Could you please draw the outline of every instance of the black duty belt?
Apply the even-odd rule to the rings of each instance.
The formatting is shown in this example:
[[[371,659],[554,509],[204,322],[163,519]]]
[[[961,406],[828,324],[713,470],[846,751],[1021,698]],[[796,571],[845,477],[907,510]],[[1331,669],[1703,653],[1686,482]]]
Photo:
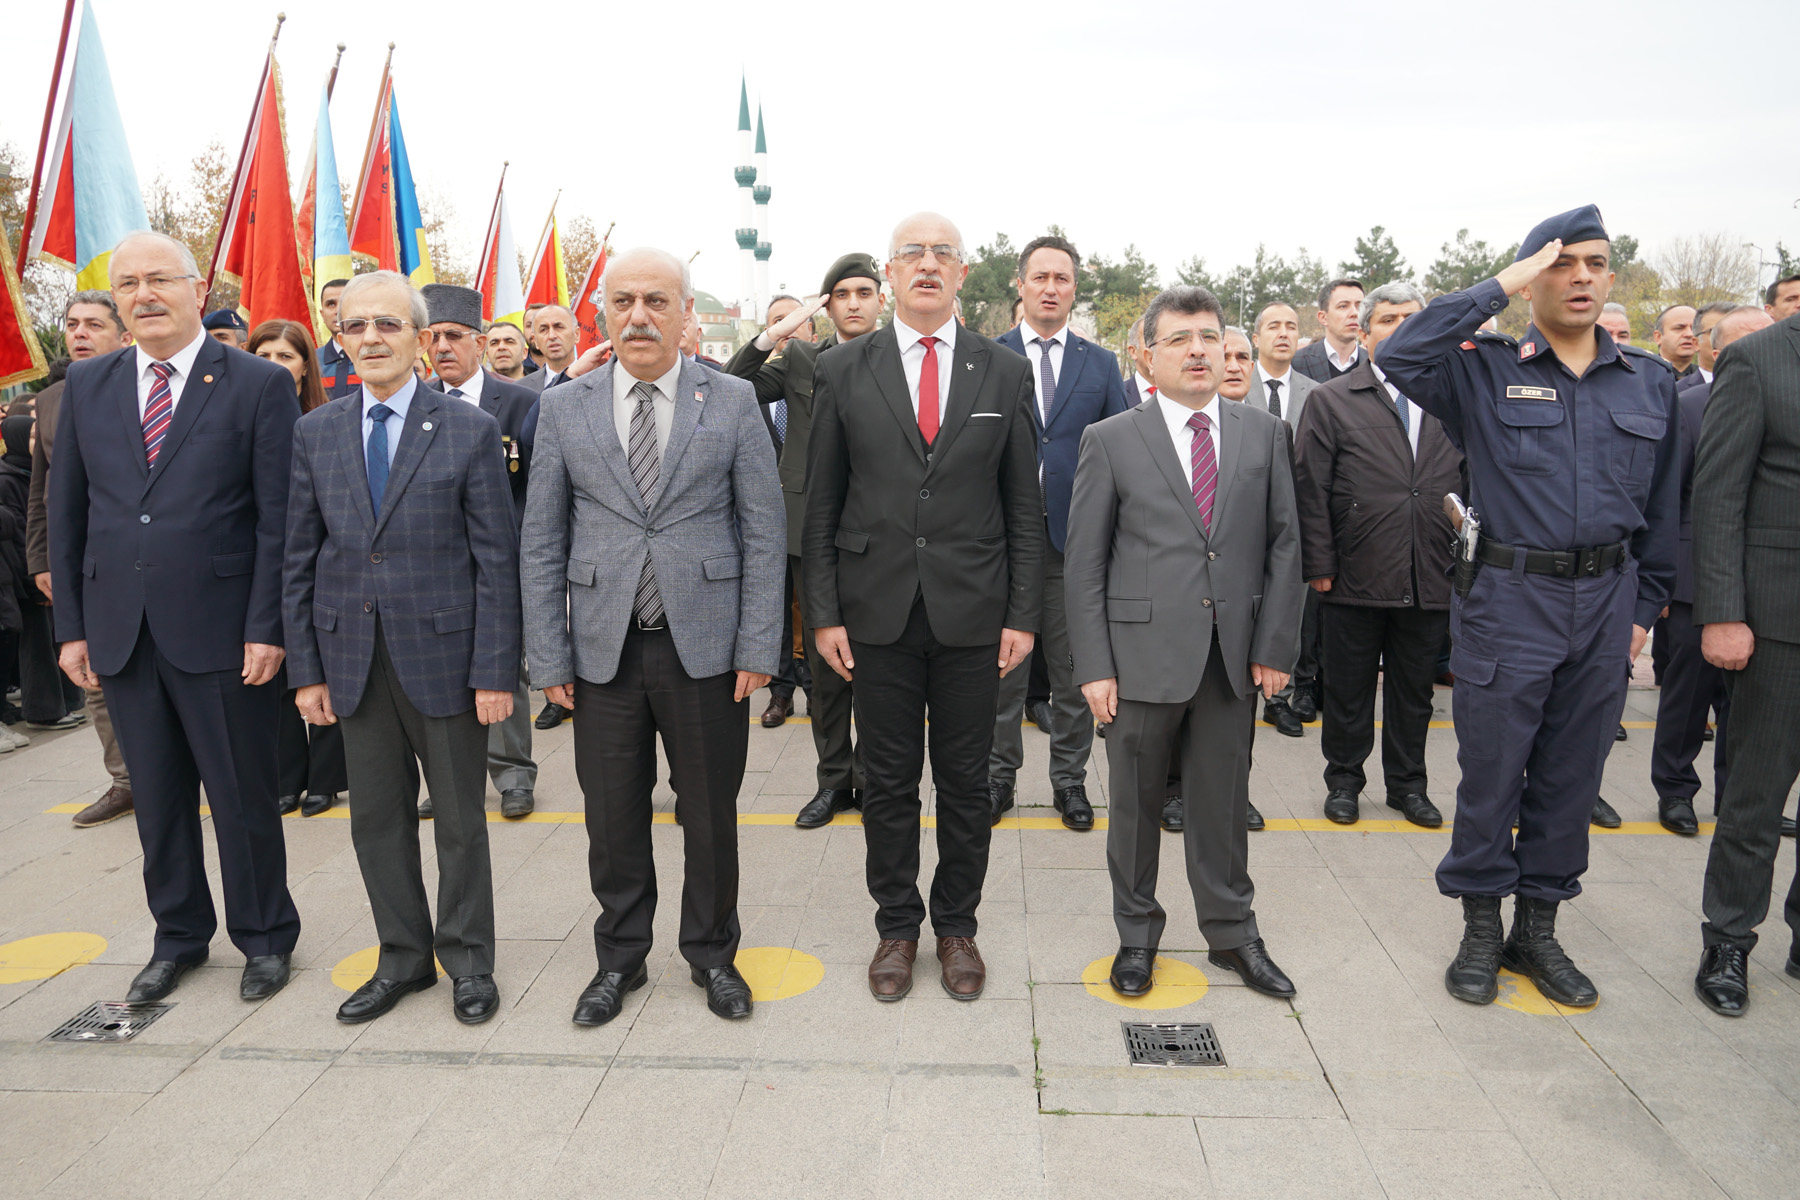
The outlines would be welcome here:
[[[1623,542],[1603,546],[1561,550],[1524,549],[1524,573],[1567,578],[1595,577],[1607,571],[1620,569],[1626,560],[1627,548]],[[1477,557],[1483,564],[1506,569],[1512,569],[1518,547],[1483,538],[1478,546]]]

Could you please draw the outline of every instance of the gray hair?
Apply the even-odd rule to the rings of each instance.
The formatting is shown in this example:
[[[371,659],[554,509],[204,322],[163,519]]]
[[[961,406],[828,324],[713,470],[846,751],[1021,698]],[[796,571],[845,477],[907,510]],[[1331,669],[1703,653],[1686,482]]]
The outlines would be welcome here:
[[[419,332],[428,331],[430,324],[428,306],[423,295],[407,276],[393,271],[380,270],[356,275],[345,286],[339,300],[341,313],[353,298],[368,290],[381,285],[397,286],[406,289],[409,301],[409,320]]]
[[[160,243],[176,252],[184,272],[203,283],[196,260],[192,251],[184,242],[164,234],[145,230],[125,234],[113,248],[113,254],[134,240],[148,240]]]
[[[65,325],[73,307],[79,304],[100,306],[106,309],[119,332],[126,333],[126,327],[112,294],[105,290],[92,289],[75,292],[70,298],[65,306],[63,317]]]
[[[1126,337],[1127,346],[1134,345],[1142,346],[1141,335],[1144,322],[1141,315],[1129,328]]]
[[[1244,328],[1237,326],[1226,326],[1223,332],[1223,336],[1227,338],[1234,336],[1244,339],[1248,343],[1252,342],[1250,336]]]
[[[1183,285],[1165,289],[1151,301],[1142,318],[1145,346],[1155,344],[1158,323],[1165,312],[1188,316],[1209,313],[1213,314],[1223,329],[1224,321],[1222,306],[1212,292],[1203,287]]]
[[[680,278],[680,297],[684,308],[694,296],[689,266],[686,262],[667,252],[653,247],[634,247],[609,258],[600,283],[600,290],[603,295],[609,290],[609,281],[618,264],[638,255],[646,254],[660,257],[677,270]]]
[[[1617,313],[1629,316],[1628,311],[1623,304],[1616,302],[1608,302],[1603,305],[1602,313]]]
[[[1394,304],[1419,303],[1422,308],[1425,302],[1422,292],[1413,284],[1403,281],[1396,281],[1379,286],[1365,294],[1358,308],[1359,328],[1366,331],[1376,305],[1383,303]]]

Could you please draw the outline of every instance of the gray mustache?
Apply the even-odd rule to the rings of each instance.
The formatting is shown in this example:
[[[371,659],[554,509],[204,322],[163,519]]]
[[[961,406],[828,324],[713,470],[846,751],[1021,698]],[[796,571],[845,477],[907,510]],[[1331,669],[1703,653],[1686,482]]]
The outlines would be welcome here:
[[[650,324],[634,324],[626,327],[621,336],[621,340],[629,340],[637,338],[645,338],[660,344],[665,340],[659,328]]]

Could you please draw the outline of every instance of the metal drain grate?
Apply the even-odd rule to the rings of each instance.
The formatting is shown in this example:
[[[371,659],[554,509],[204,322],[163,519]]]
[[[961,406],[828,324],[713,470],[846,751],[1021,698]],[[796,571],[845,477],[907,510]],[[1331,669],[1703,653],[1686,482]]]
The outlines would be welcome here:
[[[116,1001],[101,1001],[93,1004],[49,1034],[46,1040],[83,1043],[102,1042],[122,1042],[130,1040],[174,1007],[174,1003],[155,1003],[133,1004]]]
[[[1174,1066],[1194,1065],[1198,1066],[1227,1065],[1211,1023],[1144,1023],[1120,1022],[1131,1065]]]

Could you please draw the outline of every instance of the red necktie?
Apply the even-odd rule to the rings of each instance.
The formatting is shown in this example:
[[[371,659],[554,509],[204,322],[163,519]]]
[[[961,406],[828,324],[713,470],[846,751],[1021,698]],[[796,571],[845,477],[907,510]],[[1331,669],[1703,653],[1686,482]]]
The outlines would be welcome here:
[[[150,389],[143,416],[142,429],[148,468],[155,466],[160,447],[172,421],[172,395],[169,380],[173,372],[172,364],[154,361],[151,365],[155,378]]]
[[[933,443],[940,424],[939,405],[939,369],[935,346],[940,339],[933,337],[922,337],[919,342],[926,347],[918,387],[918,422],[921,433],[927,446]]]
[[[1200,514],[1203,528],[1210,534],[1218,471],[1207,415],[1196,411],[1187,423],[1193,430],[1191,449],[1191,484],[1194,498]]]

